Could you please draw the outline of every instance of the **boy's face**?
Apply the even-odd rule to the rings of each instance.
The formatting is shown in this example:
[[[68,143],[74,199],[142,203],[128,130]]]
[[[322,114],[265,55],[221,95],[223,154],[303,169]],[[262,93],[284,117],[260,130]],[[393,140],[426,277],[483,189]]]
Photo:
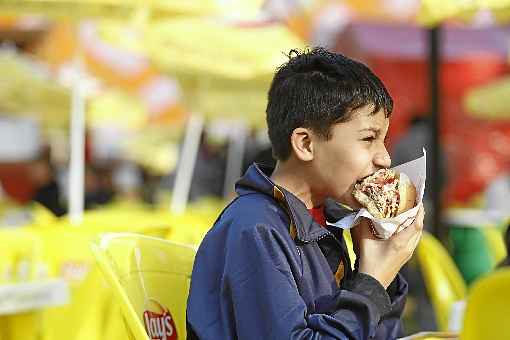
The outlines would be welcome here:
[[[319,189],[322,195],[331,197],[354,208],[359,206],[351,194],[356,182],[382,168],[391,166],[391,160],[384,143],[389,125],[389,120],[386,116],[383,109],[372,115],[372,107],[366,106],[355,111],[349,121],[331,126],[331,139],[322,141],[315,141],[313,167],[318,180]]]

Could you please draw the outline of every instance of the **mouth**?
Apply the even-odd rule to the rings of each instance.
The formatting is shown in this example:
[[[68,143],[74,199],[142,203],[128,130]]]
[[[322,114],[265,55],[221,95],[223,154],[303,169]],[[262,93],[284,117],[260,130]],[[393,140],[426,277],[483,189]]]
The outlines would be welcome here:
[[[355,184],[359,184],[365,180],[367,178],[373,175],[376,172],[372,172],[374,173],[371,173],[359,179],[355,182]]]

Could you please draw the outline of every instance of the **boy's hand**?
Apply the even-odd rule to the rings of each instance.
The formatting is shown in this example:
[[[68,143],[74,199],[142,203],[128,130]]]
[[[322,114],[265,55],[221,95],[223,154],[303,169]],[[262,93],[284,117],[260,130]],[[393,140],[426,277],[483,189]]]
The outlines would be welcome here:
[[[401,268],[412,256],[415,249],[418,244],[422,234],[423,229],[424,211],[423,205],[421,204],[417,215],[413,223],[403,230],[386,240],[382,240],[375,237],[372,232],[369,219],[365,219],[357,226],[351,230],[351,234],[356,255],[359,259],[359,272],[370,275],[376,279],[386,288],[389,286]]]

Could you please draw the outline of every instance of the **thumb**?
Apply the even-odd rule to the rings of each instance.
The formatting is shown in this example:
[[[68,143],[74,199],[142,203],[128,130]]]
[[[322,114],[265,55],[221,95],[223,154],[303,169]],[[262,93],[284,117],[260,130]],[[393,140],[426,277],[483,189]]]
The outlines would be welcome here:
[[[360,231],[360,226],[359,224],[349,229],[349,230],[352,242],[354,253],[357,255],[355,256],[359,256],[359,251],[360,235],[361,229]]]
[[[374,235],[373,230],[372,221],[364,217],[357,225],[350,230],[351,234],[351,238],[353,242],[353,247],[357,255],[359,255],[360,246],[363,240],[370,239],[377,239]]]

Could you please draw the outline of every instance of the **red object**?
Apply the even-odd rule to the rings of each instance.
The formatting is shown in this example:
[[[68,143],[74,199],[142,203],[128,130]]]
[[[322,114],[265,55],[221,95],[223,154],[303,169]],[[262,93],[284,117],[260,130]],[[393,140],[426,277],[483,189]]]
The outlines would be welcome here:
[[[151,340],[174,340],[178,339],[177,333],[177,329],[173,318],[168,309],[164,309],[162,312],[144,311],[143,315],[145,328],[148,335]]]
[[[0,181],[3,190],[10,198],[19,203],[22,204],[29,202],[35,194],[36,188],[30,176],[30,163],[10,163],[8,164],[4,163],[0,165]]]
[[[325,226],[326,224],[326,219],[324,213],[324,207],[322,206],[318,207],[315,207],[311,209],[308,209],[309,212],[315,221],[321,225],[321,226]]]

